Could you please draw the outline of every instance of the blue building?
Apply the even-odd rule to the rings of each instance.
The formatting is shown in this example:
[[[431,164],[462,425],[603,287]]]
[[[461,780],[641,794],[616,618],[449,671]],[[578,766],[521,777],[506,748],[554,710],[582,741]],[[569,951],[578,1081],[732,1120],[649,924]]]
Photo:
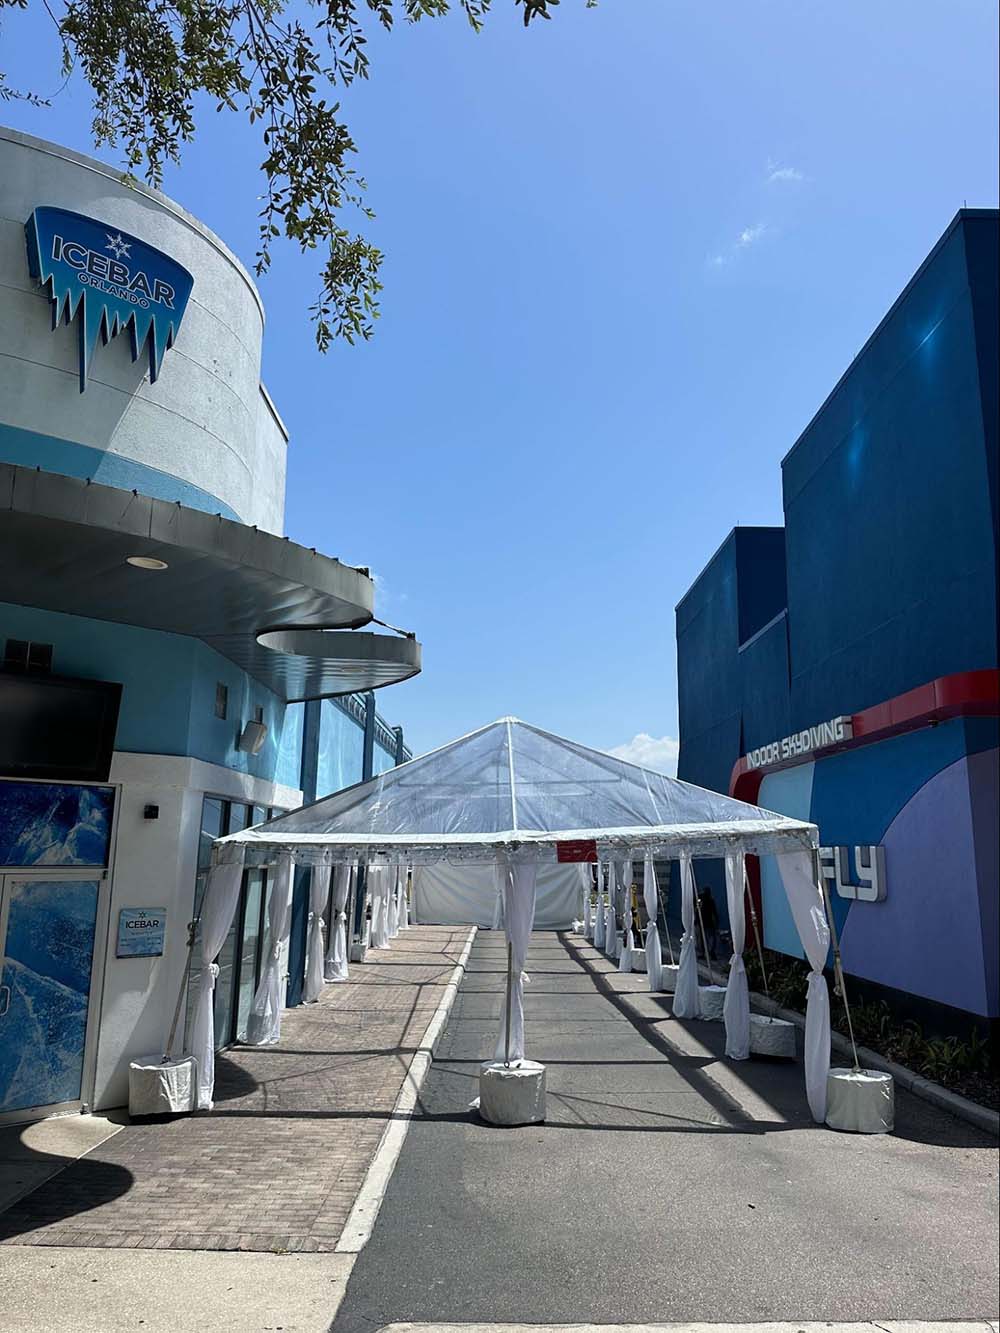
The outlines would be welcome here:
[[[681,777],[817,824],[846,969],[873,994],[891,995],[945,1023],[998,1016],[998,717],[1000,710],[997,645],[998,213],[965,209],[959,213],[781,464],[785,526],[733,530],[677,607]],[[799,948],[773,865],[755,867],[767,946],[798,956]]]
[[[188,989],[189,923],[197,917],[211,839],[370,776],[408,758],[402,731],[378,716],[373,691],[420,671],[420,646],[412,636],[370,633],[375,589],[368,571],[299,546],[282,532],[288,433],[260,378],[264,309],[251,277],[219,238],[174,202],[94,160],[19,133],[0,131],[0,1119],[125,1102],[130,1059],[163,1051],[175,1016],[180,1049]],[[219,958],[215,1029],[222,1045],[240,1037],[269,943],[266,937],[269,876],[265,867],[247,875],[236,920]],[[289,1004],[300,999],[306,926],[305,887],[297,885],[287,961]]]

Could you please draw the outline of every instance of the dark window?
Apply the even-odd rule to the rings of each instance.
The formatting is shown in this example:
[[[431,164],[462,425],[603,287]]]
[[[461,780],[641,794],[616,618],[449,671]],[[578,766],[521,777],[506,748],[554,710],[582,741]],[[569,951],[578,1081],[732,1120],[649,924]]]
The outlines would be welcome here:
[[[6,639],[3,661],[4,671],[23,672],[37,674],[50,674],[52,665],[53,646],[49,644],[13,639]]]
[[[228,688],[224,683],[218,682],[216,686],[215,703],[215,714],[216,718],[223,720],[227,719],[228,707]]]

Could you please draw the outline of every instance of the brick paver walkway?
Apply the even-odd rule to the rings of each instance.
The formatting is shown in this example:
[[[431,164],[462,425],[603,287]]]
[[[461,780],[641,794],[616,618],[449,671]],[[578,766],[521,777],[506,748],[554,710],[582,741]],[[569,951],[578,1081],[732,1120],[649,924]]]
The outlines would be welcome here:
[[[0,1215],[0,1244],[274,1251],[332,1251],[391,1114],[409,1064],[436,1009],[468,935],[468,929],[423,926],[401,933],[388,953],[368,954],[377,961],[352,966],[351,982],[326,987],[320,1002],[284,1013],[281,1044],[268,1048],[234,1048],[218,1057],[214,1112],[155,1124],[129,1125]]]

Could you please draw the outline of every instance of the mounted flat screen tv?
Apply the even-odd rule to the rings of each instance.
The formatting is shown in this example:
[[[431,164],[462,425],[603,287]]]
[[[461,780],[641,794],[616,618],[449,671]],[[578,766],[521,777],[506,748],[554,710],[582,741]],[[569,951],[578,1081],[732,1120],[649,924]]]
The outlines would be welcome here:
[[[0,776],[9,777],[87,781],[107,781],[114,748],[122,686],[118,683],[16,673],[0,672]]]

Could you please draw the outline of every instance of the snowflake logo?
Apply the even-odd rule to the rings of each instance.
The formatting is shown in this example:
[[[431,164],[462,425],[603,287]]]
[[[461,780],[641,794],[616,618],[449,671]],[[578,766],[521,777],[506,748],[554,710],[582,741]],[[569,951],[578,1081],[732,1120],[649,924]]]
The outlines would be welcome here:
[[[108,242],[105,248],[112,252],[115,258],[120,261],[123,258],[129,256],[130,248],[131,243],[125,242],[119,232],[113,236],[107,232]]]

